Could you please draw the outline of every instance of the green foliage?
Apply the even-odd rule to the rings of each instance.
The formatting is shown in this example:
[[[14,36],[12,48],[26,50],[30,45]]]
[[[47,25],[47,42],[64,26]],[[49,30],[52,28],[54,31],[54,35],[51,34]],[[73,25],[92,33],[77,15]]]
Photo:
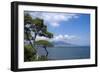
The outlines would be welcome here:
[[[48,60],[46,56],[43,55],[39,57],[38,60],[39,61],[44,61]]]
[[[25,45],[24,48],[24,60],[25,62],[34,61],[43,61],[47,60],[47,57],[42,55],[41,57],[40,55],[38,59],[37,60],[36,56],[37,58],[36,53],[34,49],[34,48],[31,47],[31,45]]]
[[[43,26],[43,19],[37,18],[36,18],[32,20],[32,24],[35,24],[35,26],[40,27],[42,28]]]
[[[28,40],[29,37],[30,40],[32,37],[32,35],[28,33],[28,37],[27,38],[27,34],[25,32],[24,34],[24,39]]]
[[[43,33],[46,34],[46,37],[51,38],[53,38],[53,34],[47,31]]]
[[[42,36],[49,38],[53,38],[53,34],[47,31],[47,27],[44,23],[43,19],[37,18],[33,19],[30,14],[26,13],[24,15],[24,25],[28,24],[31,26],[27,27],[25,25],[24,30],[24,39],[29,41],[33,40],[33,43],[29,42],[31,43],[28,45],[24,45],[24,59],[25,63],[27,61],[38,61],[47,60],[47,56],[45,56],[43,55],[38,57],[38,60],[37,58],[37,54],[36,56],[37,50],[36,52],[35,42],[37,46],[38,45],[43,45],[46,51],[47,51],[46,48],[46,47],[50,47],[54,45],[48,41],[44,40],[35,41],[37,35]],[[32,36],[31,32],[34,32],[35,34],[34,39]]]
[[[37,18],[35,19],[33,19],[32,24],[35,24],[35,28],[33,28],[33,32],[38,33],[39,36],[39,32],[42,31],[43,32],[47,30],[46,26],[47,27],[45,24],[44,26],[43,19]],[[34,31],[34,29],[35,29],[35,30]]]
[[[44,25],[41,30],[42,32],[46,32],[47,31],[47,27],[48,26]]]
[[[49,47],[52,47],[54,45],[52,43],[46,40],[39,40],[35,42],[37,46],[38,45],[41,45]]]
[[[24,48],[24,61],[31,61],[35,60],[36,57],[35,56],[36,52],[35,52],[34,48],[31,47],[31,45],[25,45]]]
[[[26,25],[27,24],[31,24],[32,22],[32,17],[27,13],[25,13],[24,16],[24,24]]]

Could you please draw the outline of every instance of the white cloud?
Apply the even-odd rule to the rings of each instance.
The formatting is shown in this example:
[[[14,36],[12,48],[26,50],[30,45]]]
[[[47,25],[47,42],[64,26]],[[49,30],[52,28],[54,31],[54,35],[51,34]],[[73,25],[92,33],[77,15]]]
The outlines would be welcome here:
[[[51,26],[58,27],[59,25],[59,23],[55,22],[51,22],[50,24]]]
[[[60,22],[65,21],[69,21],[69,20],[78,18],[78,15],[73,13],[74,14],[70,13],[54,13],[40,12],[30,12],[30,13],[33,18],[37,18],[36,17],[44,19],[44,23],[50,24],[51,26],[56,27],[60,26]]]
[[[76,39],[77,37],[73,35],[64,35],[65,38],[70,39]]]
[[[59,35],[54,36],[54,38],[50,41],[59,41],[70,42],[74,41],[79,40],[79,37],[72,35],[66,35],[68,34],[64,35],[59,34]]]
[[[61,14],[59,13],[44,13],[44,17],[43,17],[45,21],[51,25],[52,26],[56,27],[60,26],[60,22],[64,21],[68,21],[74,18],[78,18],[79,17],[75,14],[69,14],[65,13],[67,14],[63,13]]]
[[[70,35],[66,34],[67,35],[58,34],[60,35],[57,35],[50,39],[42,36],[41,38],[41,36],[37,36],[36,39],[36,41],[41,40],[43,40],[52,41],[50,42],[55,41],[62,41],[66,43],[78,44],[76,42],[80,41],[80,38],[79,37],[74,35]]]
[[[43,36],[38,36],[36,37],[36,41],[38,40],[42,40],[55,41],[71,41],[80,39],[76,36],[72,35],[66,35],[68,34],[64,35],[58,34],[60,35],[57,35],[50,39]]]
[[[36,41],[41,40],[48,40],[49,42],[50,39],[43,36],[37,36],[36,39]]]
[[[62,40],[64,38],[63,35],[57,35],[59,36],[54,36],[53,40],[55,41]]]

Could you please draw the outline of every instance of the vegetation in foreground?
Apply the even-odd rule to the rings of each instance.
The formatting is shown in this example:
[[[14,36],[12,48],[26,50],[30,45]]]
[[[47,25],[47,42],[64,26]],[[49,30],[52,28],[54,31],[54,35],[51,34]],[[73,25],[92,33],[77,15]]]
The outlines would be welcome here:
[[[53,34],[47,31],[47,27],[44,23],[43,19],[37,18],[35,18],[33,19],[30,14],[26,13],[24,13],[24,41],[28,42],[26,43],[24,43],[24,60],[25,62],[34,61],[43,61],[48,60],[48,52],[46,48],[52,46],[52,45],[49,41],[43,40],[36,41],[36,37],[39,36],[43,36],[49,38],[53,38]],[[46,52],[46,55],[38,55],[37,50],[38,47],[37,48],[37,44],[39,46],[43,46],[41,47],[44,48]],[[34,37],[33,34],[32,33],[34,33]]]

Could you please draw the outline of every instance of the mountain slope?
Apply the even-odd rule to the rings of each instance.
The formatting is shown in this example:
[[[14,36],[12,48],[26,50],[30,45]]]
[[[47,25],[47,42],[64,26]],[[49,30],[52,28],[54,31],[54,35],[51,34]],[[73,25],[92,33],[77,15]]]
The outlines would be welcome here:
[[[76,46],[74,45],[73,44],[61,41],[54,41],[52,42],[55,47],[60,47],[58,46],[62,47],[67,46],[65,47],[72,46]]]

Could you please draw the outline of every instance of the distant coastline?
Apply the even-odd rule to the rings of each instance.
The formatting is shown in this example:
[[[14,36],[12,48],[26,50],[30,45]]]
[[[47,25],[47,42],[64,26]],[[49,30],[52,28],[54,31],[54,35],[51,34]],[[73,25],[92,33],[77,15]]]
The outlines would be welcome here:
[[[55,46],[53,47],[60,48],[66,48],[64,47],[68,48],[72,47],[76,48],[83,47],[91,47],[89,46]]]

